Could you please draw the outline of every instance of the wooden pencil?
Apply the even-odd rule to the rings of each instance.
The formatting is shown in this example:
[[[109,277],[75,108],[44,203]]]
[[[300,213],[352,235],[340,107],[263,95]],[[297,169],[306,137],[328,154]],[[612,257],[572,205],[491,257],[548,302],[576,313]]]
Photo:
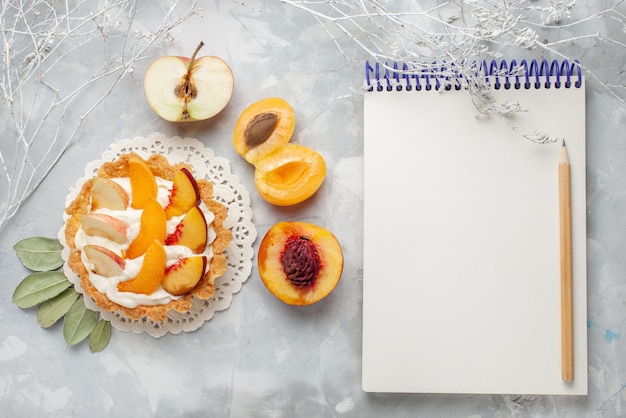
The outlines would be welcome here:
[[[570,165],[565,142],[563,140],[558,167],[559,187],[560,244],[561,266],[561,321],[562,343],[562,380],[571,382],[574,378],[573,361],[573,317],[572,295],[573,291],[572,286],[572,239],[571,216],[571,174]]]

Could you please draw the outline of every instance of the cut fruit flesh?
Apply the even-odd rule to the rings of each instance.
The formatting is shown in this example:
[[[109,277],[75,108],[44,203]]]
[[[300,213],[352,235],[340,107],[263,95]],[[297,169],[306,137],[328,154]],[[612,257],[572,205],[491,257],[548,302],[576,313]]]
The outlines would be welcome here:
[[[255,164],[290,141],[295,127],[295,115],[291,106],[282,98],[273,97],[264,99],[252,104],[242,112],[236,124],[233,134],[233,142],[236,152],[251,164]]]
[[[268,202],[280,206],[285,206],[299,203],[311,197],[319,188],[323,182],[326,174],[326,165],[322,156],[312,149],[296,144],[287,144],[257,163],[255,173],[255,185],[260,195]]]
[[[125,254],[126,258],[133,259],[139,257],[144,253],[155,239],[162,243],[165,241],[166,231],[166,217],[163,207],[154,198],[150,198],[145,204],[140,220],[140,227],[139,234],[130,244]]]
[[[278,222],[267,232],[260,245],[258,255],[258,266],[260,276],[264,284],[271,293],[283,302],[293,305],[308,305],[316,302],[327,296],[336,286],[341,276],[344,261],[341,247],[335,236],[329,231],[323,228],[312,224],[301,222]]]
[[[151,294],[159,288],[165,271],[166,259],[166,254],[162,243],[155,239],[150,245],[146,251],[142,266],[137,276],[129,281],[118,283],[118,290],[122,292],[129,292],[143,294]]]
[[[145,161],[140,158],[134,157],[129,158],[129,173],[132,197],[131,207],[142,210],[149,199],[156,199],[157,195],[157,186],[155,177],[150,168]]]
[[[180,260],[175,264],[166,269],[162,282],[162,287],[169,293],[176,296],[182,295],[192,290],[200,280],[204,274],[207,263],[207,256],[198,256],[196,257],[187,257]]]

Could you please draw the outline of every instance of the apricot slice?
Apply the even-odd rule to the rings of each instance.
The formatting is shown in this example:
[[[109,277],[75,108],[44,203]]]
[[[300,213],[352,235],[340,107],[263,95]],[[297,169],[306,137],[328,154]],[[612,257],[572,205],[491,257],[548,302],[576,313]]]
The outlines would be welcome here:
[[[185,294],[192,290],[200,280],[204,274],[207,263],[207,256],[196,256],[194,257],[187,257],[183,258],[176,263],[166,268],[164,276],[161,284],[164,290],[173,295],[177,296]]]
[[[184,214],[192,208],[200,203],[200,195],[196,180],[188,169],[183,167],[175,173],[172,189],[170,191],[169,202],[165,209],[166,219],[170,219],[175,216],[179,216]]]
[[[129,173],[132,197],[131,207],[137,209],[142,209],[150,198],[157,198],[157,185],[153,173],[145,161],[137,157],[131,157],[129,160]]]
[[[295,125],[295,116],[292,106],[282,98],[273,97],[260,100],[252,104],[242,112],[236,124],[233,135],[233,140],[235,151],[251,164],[255,164],[263,158],[287,143],[291,139]]]
[[[189,210],[176,227],[175,231],[168,235],[165,240],[165,245],[181,245],[186,246],[192,250],[196,254],[202,253],[205,249],[207,241],[207,224],[204,215],[199,208],[196,206]]]
[[[138,236],[131,242],[125,254],[126,258],[133,259],[138,257],[144,254],[153,241],[157,240],[162,243],[165,241],[166,233],[166,220],[165,213],[163,208],[156,199],[151,198],[147,200],[140,219],[140,228]]]
[[[308,305],[316,302],[327,296],[336,286],[341,276],[344,261],[341,247],[335,236],[329,231],[319,226],[302,222],[280,222],[271,227],[261,242],[258,255],[258,264],[260,276],[264,284],[271,293],[283,302],[292,305]]]
[[[166,254],[162,243],[155,239],[150,245],[146,251],[142,266],[137,276],[129,281],[118,283],[118,290],[122,292],[129,292],[143,294],[151,294],[159,288],[165,271],[166,261]]]
[[[322,156],[315,151],[305,146],[294,144],[287,144],[257,163],[255,173],[255,185],[260,195],[267,201],[275,205],[282,206],[297,204],[311,197],[319,188],[323,182],[326,174],[326,164]]]

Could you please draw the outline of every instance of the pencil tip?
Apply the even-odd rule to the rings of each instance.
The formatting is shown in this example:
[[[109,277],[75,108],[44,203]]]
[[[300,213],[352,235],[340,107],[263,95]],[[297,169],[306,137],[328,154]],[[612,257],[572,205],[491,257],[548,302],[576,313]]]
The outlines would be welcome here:
[[[562,142],[562,146],[565,147],[566,146],[565,139],[563,139]]]

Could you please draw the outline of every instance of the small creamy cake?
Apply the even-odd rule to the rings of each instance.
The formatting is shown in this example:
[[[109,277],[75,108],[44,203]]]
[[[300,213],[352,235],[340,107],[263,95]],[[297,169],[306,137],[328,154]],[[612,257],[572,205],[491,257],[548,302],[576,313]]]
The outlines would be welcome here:
[[[171,165],[163,155],[152,155],[146,161],[133,152],[119,157],[116,161],[103,163],[96,176],[86,181],[74,200],[68,205],[65,238],[70,250],[68,265],[80,278],[80,283],[85,295],[91,297],[100,309],[119,313],[132,320],[146,317],[156,322],[164,321],[169,311],[186,312],[191,308],[193,298],[210,299],[215,293],[214,281],[227,270],[227,261],[224,252],[232,238],[231,232],[222,225],[227,215],[225,206],[213,199],[213,186],[210,181],[193,178],[191,166],[183,164]]]

